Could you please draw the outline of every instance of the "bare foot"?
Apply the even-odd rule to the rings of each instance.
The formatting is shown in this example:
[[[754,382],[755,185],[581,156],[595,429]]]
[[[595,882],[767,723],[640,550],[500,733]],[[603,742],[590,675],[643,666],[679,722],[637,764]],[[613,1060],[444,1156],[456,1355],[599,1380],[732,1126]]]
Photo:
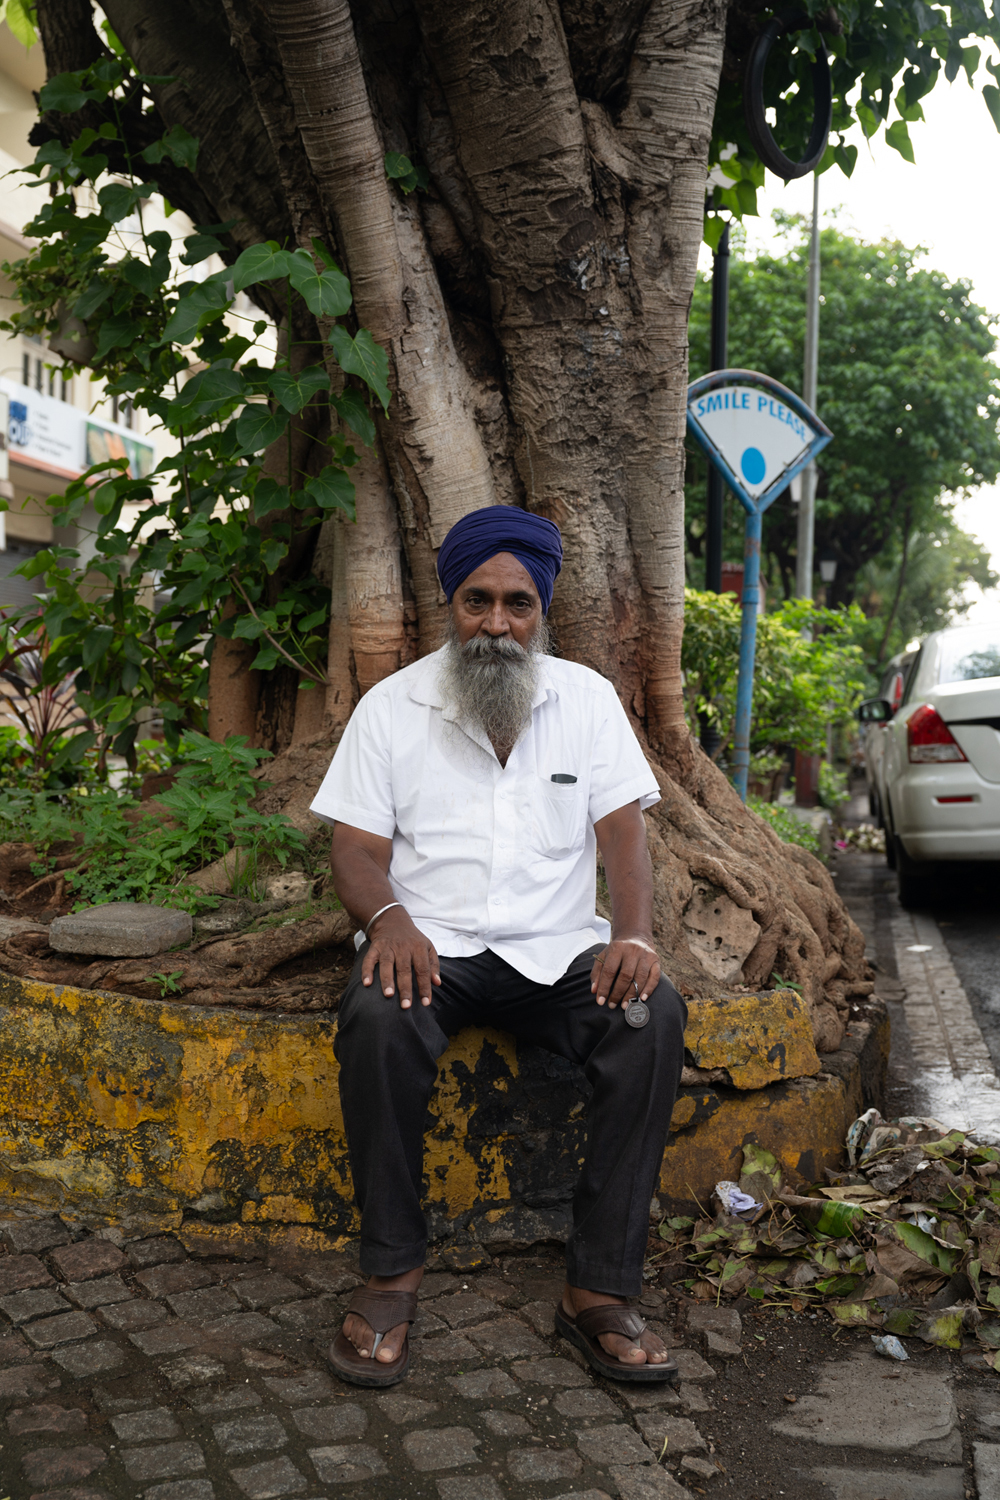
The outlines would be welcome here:
[[[598,1341],[605,1352],[628,1364],[661,1364],[668,1361],[669,1353],[661,1339],[647,1328],[637,1340],[630,1339],[623,1335],[610,1333],[598,1335]],[[574,1317],[586,1309],[598,1306],[611,1305],[628,1306],[627,1299],[573,1287],[567,1282],[564,1288],[562,1303],[564,1311]]]
[[[371,1357],[375,1333],[363,1317],[355,1313],[349,1313],[343,1325],[343,1333],[363,1357]],[[393,1290],[417,1292],[425,1270],[421,1267],[395,1277],[370,1276],[368,1286],[374,1290]],[[404,1323],[393,1328],[385,1334],[374,1355],[375,1360],[389,1364],[399,1356],[409,1325]]]

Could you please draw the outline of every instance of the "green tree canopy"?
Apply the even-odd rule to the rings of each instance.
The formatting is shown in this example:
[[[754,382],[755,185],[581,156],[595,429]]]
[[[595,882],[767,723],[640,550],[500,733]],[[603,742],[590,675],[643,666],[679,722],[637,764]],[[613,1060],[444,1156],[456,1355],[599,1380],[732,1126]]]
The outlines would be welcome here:
[[[872,659],[882,659],[912,634],[937,626],[961,603],[961,587],[970,576],[986,588],[995,582],[983,548],[959,529],[952,513],[953,497],[995,479],[1000,471],[1000,377],[993,361],[995,319],[972,301],[970,284],[920,265],[922,252],[888,240],[869,244],[832,225],[821,232],[821,289],[818,411],[836,436],[820,458],[816,508],[816,548],[831,548],[839,564],[827,603],[858,602],[873,619],[868,645]],[[795,390],[801,390],[808,246],[803,217],[775,214],[787,240],[785,253],[731,258],[729,364],[768,373]],[[794,587],[796,511],[786,495],[768,511],[763,531],[769,585],[788,596]],[[701,586],[705,506],[704,461],[689,443],[687,527],[692,582]],[[710,278],[703,275],[696,286],[691,321],[691,377],[709,368]],[[742,512],[731,496],[727,503],[727,556],[742,556]]]

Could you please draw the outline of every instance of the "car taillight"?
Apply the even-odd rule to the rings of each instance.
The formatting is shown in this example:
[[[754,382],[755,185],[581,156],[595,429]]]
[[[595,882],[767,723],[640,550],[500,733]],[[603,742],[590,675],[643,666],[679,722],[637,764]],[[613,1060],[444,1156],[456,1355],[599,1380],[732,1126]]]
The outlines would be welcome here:
[[[943,720],[935,709],[929,705],[924,705],[915,712],[908,721],[907,732],[909,761],[921,763],[966,761],[965,756]]]
[[[898,709],[901,703],[905,686],[904,679],[902,673],[896,673],[892,681],[891,687],[888,696],[894,712]]]

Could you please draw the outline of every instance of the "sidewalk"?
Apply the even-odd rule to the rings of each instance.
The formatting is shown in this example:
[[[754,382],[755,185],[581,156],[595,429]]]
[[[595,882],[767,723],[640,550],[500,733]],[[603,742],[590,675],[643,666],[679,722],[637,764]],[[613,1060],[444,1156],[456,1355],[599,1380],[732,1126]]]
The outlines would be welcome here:
[[[0,1402],[5,1413],[0,1492],[14,1500],[316,1500],[334,1496],[418,1500],[603,1500],[676,1500],[707,1493],[757,1500],[785,1494],[841,1500],[964,1500],[976,1493],[973,1468],[979,1443],[979,1500],[998,1500],[985,1475],[1000,1450],[1000,1407],[996,1377],[945,1351],[911,1345],[912,1362],[898,1367],[876,1357],[864,1329],[837,1336],[825,1318],[677,1302],[651,1286],[642,1309],[672,1345],[683,1376],[679,1391],[622,1387],[591,1376],[573,1350],[552,1336],[552,1309],[561,1287],[559,1254],[553,1251],[507,1257],[476,1273],[431,1272],[424,1281],[410,1378],[384,1394],[345,1387],[325,1373],[321,1357],[356,1279],[346,1258],[326,1255],[283,1265],[190,1256],[172,1235],[123,1245],[88,1235],[74,1241],[59,1219],[6,1221],[0,1269],[0,1309],[11,1328],[0,1340]]]
[[[409,1379],[386,1394],[350,1388],[328,1375],[322,1358],[359,1276],[350,1255],[206,1255],[194,1235],[125,1241],[114,1230],[95,1235],[57,1218],[19,1217],[0,1204],[0,1500],[452,1500],[672,1500],[715,1494],[741,1500],[1000,1500],[1000,1384],[974,1348],[954,1353],[907,1340],[910,1361],[900,1366],[875,1355],[867,1329],[836,1330],[827,1315],[763,1307],[748,1300],[716,1309],[653,1279],[642,1298],[642,1311],[672,1348],[683,1375],[679,1390],[623,1386],[592,1376],[577,1353],[553,1335],[552,1312],[562,1286],[560,1254],[554,1245],[499,1257],[471,1272],[435,1256],[423,1285]],[[958,1016],[963,998],[930,945],[932,968],[900,978],[898,915],[889,874],[878,857],[850,853],[836,860],[837,883],[866,934],[897,1029],[890,1084],[892,1113],[926,1108],[913,1016],[930,1016],[921,984],[943,984]],[[953,1031],[952,1046],[976,1051],[975,1035]]]

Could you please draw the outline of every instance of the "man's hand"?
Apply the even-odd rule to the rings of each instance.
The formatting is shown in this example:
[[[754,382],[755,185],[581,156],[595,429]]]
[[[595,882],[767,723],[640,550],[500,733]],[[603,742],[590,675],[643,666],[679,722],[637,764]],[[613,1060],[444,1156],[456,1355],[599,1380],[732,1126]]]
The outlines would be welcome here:
[[[412,1007],[415,976],[417,993],[423,1006],[430,1006],[432,985],[441,985],[438,956],[432,943],[417,928],[404,909],[393,907],[375,921],[370,932],[370,945],[362,963],[362,981],[365,986],[372,985],[375,966],[379,966],[382,989],[386,996],[394,995],[394,982],[398,983],[400,1007],[404,1009]]]
[[[662,972],[658,957],[648,938],[613,938],[609,946],[596,956],[592,971],[591,989],[600,1005],[608,1004],[610,1009],[636,999],[647,1000],[659,981]]]
[[[614,935],[610,944],[595,960],[592,972],[592,990],[599,1005],[609,1004],[611,1008],[634,999],[646,1000],[660,980],[661,967],[652,939],[652,870],[647,846],[645,822],[637,800],[607,815],[595,824],[598,846],[603,860],[612,907]]]

